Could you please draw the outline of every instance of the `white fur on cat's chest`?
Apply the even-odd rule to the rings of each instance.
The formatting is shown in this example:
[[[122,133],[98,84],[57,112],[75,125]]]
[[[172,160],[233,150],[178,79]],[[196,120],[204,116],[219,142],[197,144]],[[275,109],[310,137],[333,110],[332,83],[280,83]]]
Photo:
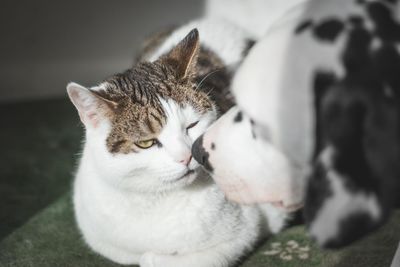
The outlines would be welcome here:
[[[160,253],[186,253],[193,249],[197,250],[203,246],[208,248],[213,243],[217,244],[224,240],[213,240],[216,229],[223,236],[224,228],[233,223],[220,220],[224,217],[219,208],[226,204],[222,193],[217,189],[215,184],[210,183],[206,186],[198,187],[195,194],[189,191],[181,190],[159,200],[134,194],[123,195],[119,192],[113,190],[101,180],[96,181],[87,176],[80,176],[76,181],[74,199],[77,218],[79,223],[91,237],[100,240],[105,240],[112,243],[112,240],[118,240],[116,246],[121,246],[130,251],[140,254],[150,250]],[[229,217],[234,217],[239,210],[232,207]],[[211,207],[215,212],[210,211]],[[204,207],[209,208],[204,211]]]

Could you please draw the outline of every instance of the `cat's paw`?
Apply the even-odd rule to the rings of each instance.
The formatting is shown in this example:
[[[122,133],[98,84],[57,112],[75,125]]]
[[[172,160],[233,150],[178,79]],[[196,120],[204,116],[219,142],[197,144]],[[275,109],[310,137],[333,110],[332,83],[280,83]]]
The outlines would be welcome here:
[[[185,267],[189,266],[185,263],[182,263],[180,258],[175,255],[171,254],[159,254],[151,252],[146,252],[141,256],[139,264],[140,264],[140,267]]]
[[[157,267],[160,266],[156,264],[157,262],[157,255],[155,253],[151,252],[146,252],[141,256],[140,261],[139,263],[140,267]]]

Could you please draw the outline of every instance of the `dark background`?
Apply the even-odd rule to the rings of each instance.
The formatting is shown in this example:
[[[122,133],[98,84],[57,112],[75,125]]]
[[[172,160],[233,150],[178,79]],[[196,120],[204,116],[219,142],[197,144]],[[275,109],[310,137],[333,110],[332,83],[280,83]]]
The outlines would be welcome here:
[[[203,1],[173,0],[100,0],[83,1],[73,0],[69,1],[45,0],[31,1],[27,0],[19,1],[5,0],[0,3],[0,79],[1,83],[0,94],[0,101],[4,102],[64,96],[66,82],[75,81],[88,85],[95,83],[109,75],[127,68],[131,65],[135,53],[139,48],[144,37],[169,25],[178,25],[198,16],[203,11]]]
[[[167,26],[178,25],[199,16],[203,10],[203,1],[171,0],[132,0],[52,1],[48,0],[30,1],[8,1],[1,1],[0,10],[0,182],[0,241],[34,215],[71,188],[73,173],[79,158],[83,130],[75,110],[66,97],[65,87],[68,82],[75,81],[87,86],[91,86],[112,74],[129,68],[145,37]]]

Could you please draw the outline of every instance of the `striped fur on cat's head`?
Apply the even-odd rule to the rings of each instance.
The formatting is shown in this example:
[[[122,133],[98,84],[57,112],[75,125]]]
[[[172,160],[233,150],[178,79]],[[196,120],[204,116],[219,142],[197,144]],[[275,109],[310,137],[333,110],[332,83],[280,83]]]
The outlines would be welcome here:
[[[75,83],[70,83],[67,87],[69,97],[77,109],[86,129],[86,142],[85,151],[94,161],[100,176],[116,185],[138,191],[147,192],[162,191],[186,185],[193,181],[198,167],[197,163],[191,159],[191,145],[196,138],[201,135],[216,117],[216,109],[213,103],[204,92],[196,90],[196,84],[193,78],[196,71],[196,62],[199,49],[199,38],[197,30],[193,30],[169,52],[153,62],[139,62],[135,67],[124,72],[113,76],[97,86],[88,89]]]

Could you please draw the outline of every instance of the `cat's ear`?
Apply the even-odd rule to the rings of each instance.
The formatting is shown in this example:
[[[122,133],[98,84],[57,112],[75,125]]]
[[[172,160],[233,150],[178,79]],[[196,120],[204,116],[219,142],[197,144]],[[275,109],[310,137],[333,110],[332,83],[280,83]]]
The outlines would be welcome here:
[[[81,120],[84,125],[88,127],[96,128],[101,120],[112,115],[117,106],[117,103],[106,99],[97,92],[86,88],[76,83],[69,83],[67,86],[67,92],[71,101],[74,105],[78,111]]]
[[[176,72],[177,77],[180,79],[186,78],[191,76],[195,71],[196,64],[199,51],[199,31],[195,28],[188,33],[185,38],[178,43],[169,53],[162,57],[162,60],[167,64],[171,66]]]

